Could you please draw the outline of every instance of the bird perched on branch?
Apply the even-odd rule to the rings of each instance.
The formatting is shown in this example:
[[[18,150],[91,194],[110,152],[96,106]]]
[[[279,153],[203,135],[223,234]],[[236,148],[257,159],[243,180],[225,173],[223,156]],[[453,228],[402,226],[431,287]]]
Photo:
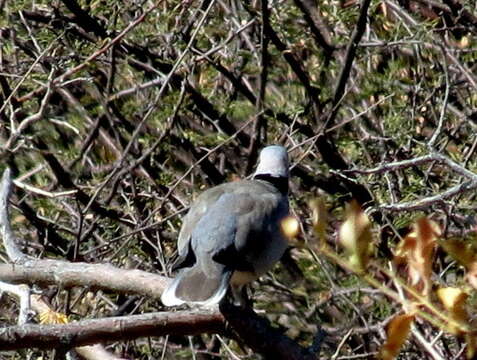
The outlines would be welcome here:
[[[192,205],[188,213],[184,218],[178,241],[178,250],[179,258],[177,266],[180,270],[160,298],[165,306],[181,305],[185,303],[206,306],[217,304],[225,295],[230,284],[235,301],[243,306],[244,299],[241,292],[244,285],[256,279],[269,270],[282,256],[288,245],[287,240],[281,229],[281,223],[289,214],[288,193],[289,163],[286,148],[272,144],[261,151],[257,168],[252,179],[226,183],[212,188],[202,193]]]

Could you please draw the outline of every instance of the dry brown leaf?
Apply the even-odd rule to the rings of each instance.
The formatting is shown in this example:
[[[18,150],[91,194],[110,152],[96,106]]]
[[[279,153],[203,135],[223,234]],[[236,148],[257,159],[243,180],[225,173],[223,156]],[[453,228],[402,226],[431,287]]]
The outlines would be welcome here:
[[[468,321],[468,314],[465,305],[468,295],[461,289],[453,287],[447,287],[445,288],[441,288],[436,291],[437,295],[444,307],[448,312],[452,321],[449,325],[448,331],[453,334],[457,335],[462,333],[463,329],[463,326],[467,325]]]
[[[346,252],[349,261],[352,267],[359,271],[363,271],[366,267],[371,253],[373,244],[372,242],[371,223],[368,217],[357,202],[354,200],[346,205],[346,219],[339,229],[339,239]]]
[[[453,258],[465,267],[469,267],[473,263],[477,262],[477,255],[475,246],[470,242],[465,242],[461,240],[455,238],[451,238],[440,242],[441,247]]]
[[[470,285],[475,289],[477,289],[477,261],[472,263],[471,263],[469,267],[467,267],[467,273],[465,277],[465,278]]]
[[[413,286],[424,295],[428,295],[431,289],[431,282],[432,266],[434,257],[434,253],[440,231],[439,226],[434,222],[426,218],[420,218],[413,226],[413,230],[406,236],[398,246],[394,259],[397,264],[406,264],[408,268],[408,273],[410,281],[410,285]]]
[[[477,333],[475,332],[470,332],[465,334],[465,339],[467,347],[466,350],[466,355],[467,359],[474,359],[477,354]]]
[[[463,241],[456,239],[448,239],[440,242],[441,247],[454,259],[464,266],[467,270],[466,279],[471,286],[475,289],[477,289],[477,250],[475,246],[471,242]]]
[[[408,337],[412,322],[414,319],[414,314],[401,314],[403,315],[398,315],[393,318],[388,325],[387,330],[387,341],[383,344],[379,353],[379,359],[384,360],[390,360],[395,359],[398,355],[402,346]]]
[[[325,241],[326,234],[326,230],[328,225],[328,213],[324,199],[320,197],[318,197],[309,201],[309,206],[312,211],[312,223],[314,232],[317,237],[320,245]]]

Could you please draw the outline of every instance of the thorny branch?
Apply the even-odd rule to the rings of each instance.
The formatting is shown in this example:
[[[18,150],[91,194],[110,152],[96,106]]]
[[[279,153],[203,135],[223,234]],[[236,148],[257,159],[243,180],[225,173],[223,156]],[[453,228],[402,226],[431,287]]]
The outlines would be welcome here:
[[[351,169],[343,171],[345,173],[355,173],[364,175],[381,174],[386,172],[395,171],[411,167],[418,166],[431,162],[437,162],[445,165],[460,175],[465,177],[473,182],[477,182],[477,174],[473,173],[452,160],[446,156],[435,152],[411,159],[385,163],[376,167],[368,169]]]
[[[8,227],[1,232],[21,247],[15,264],[0,264],[0,280],[15,284],[30,284],[60,291],[51,299],[68,314],[85,312],[90,304],[82,302],[85,291],[102,289],[90,294],[98,308],[123,309],[129,313],[155,311],[160,305],[157,298],[168,279],[154,273],[168,274],[182,215],[195,195],[208,186],[249,174],[254,160],[246,151],[263,140],[287,145],[293,158],[291,190],[295,214],[303,220],[304,238],[308,237],[306,197],[324,190],[328,205],[338,210],[351,198],[372,206],[381,230],[383,249],[403,231],[392,217],[391,211],[409,211],[444,204],[438,215],[456,231],[469,228],[475,211],[475,108],[474,40],[476,31],[474,9],[462,0],[381,1],[372,7],[372,17],[368,17],[367,0],[316,3],[309,0],[286,2],[212,1],[160,2],[146,9],[133,2],[111,3],[111,7],[91,6],[72,0],[63,0],[48,9],[28,0],[22,9],[10,2],[0,1],[5,20],[0,31],[0,167],[7,163],[14,174],[19,174],[14,225],[22,236],[18,243]],[[329,268],[295,248],[290,257],[314,270],[306,272],[304,291],[279,272],[272,282],[265,276],[255,297],[275,325],[275,303],[280,321],[291,325],[298,338],[310,340],[309,330],[329,312],[346,321],[337,325],[330,356],[370,356],[376,352],[371,344],[382,341],[383,326],[379,314],[353,303],[356,318],[350,326],[347,307],[334,298],[318,303],[312,302],[323,293],[307,283],[320,284]],[[407,345],[412,353],[427,356],[428,343],[446,358],[457,358],[465,347],[459,338],[449,347],[448,339],[425,327]],[[191,351],[218,354],[220,345],[234,358],[251,356],[233,351],[227,343],[213,340],[206,347],[196,338],[191,341]],[[168,357],[168,351],[188,347],[173,338],[164,341],[153,338],[149,356]],[[410,184],[414,193],[430,194],[412,201],[402,200]],[[373,199],[383,198],[391,190],[393,203],[373,207]],[[322,287],[335,289],[341,281],[328,274]],[[125,354],[140,348],[118,343],[111,346]],[[256,333],[244,331],[255,351],[259,350]],[[256,115],[269,126],[261,129],[249,125]],[[346,175],[377,175],[374,183],[362,176],[354,178]],[[446,283],[446,270],[437,269],[441,283]],[[280,348],[287,340],[269,344],[269,348]],[[428,151],[433,153],[411,159],[414,154]],[[55,68],[62,71],[46,81]],[[7,245],[6,250],[7,256],[16,252]],[[22,320],[27,306],[20,306]],[[455,267],[443,260],[442,267]],[[386,183],[378,178],[386,174]]]
[[[388,211],[411,211],[424,209],[460,194],[473,190],[477,188],[477,174],[473,173],[444,155],[433,151],[432,153],[411,159],[386,163],[371,169],[351,169],[342,172],[345,173],[352,173],[364,175],[376,175],[418,166],[432,162],[443,164],[458,174],[466,178],[467,180],[439,194],[427,197],[414,201],[405,202],[397,204],[383,204],[379,206],[380,209]]]

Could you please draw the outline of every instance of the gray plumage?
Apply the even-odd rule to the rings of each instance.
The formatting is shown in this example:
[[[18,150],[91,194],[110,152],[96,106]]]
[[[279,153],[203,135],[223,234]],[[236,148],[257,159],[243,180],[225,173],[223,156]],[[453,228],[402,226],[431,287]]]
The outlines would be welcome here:
[[[269,270],[281,257],[287,247],[287,242],[281,231],[280,221],[288,215],[288,156],[285,148],[280,146],[269,146],[262,150],[257,168],[253,179],[227,183],[212,188],[202,193],[194,203],[184,218],[178,241],[179,262],[181,269],[161,297],[162,302],[168,307],[185,303],[194,303],[206,306],[218,303],[224,296],[230,283],[235,293],[245,284],[252,281]]]

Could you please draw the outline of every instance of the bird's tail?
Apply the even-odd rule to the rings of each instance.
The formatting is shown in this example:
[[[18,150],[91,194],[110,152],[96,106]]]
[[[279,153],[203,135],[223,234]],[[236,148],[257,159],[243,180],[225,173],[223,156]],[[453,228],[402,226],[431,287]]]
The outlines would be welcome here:
[[[181,270],[164,292],[161,297],[162,303],[166,306],[175,306],[185,304],[183,303],[195,304],[203,306],[210,306],[219,303],[226,293],[231,275],[231,271],[224,269],[217,269],[211,273],[205,273],[198,265],[193,267],[185,268]]]

